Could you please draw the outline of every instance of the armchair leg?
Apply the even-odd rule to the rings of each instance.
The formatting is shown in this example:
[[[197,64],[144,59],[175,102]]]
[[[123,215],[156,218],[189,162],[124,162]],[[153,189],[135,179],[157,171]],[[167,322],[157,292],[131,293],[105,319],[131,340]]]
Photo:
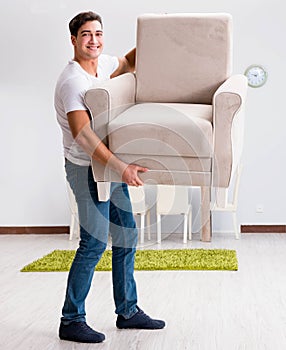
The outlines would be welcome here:
[[[211,240],[211,221],[210,200],[210,187],[204,186],[202,186],[201,189],[201,240],[204,242],[210,242]]]

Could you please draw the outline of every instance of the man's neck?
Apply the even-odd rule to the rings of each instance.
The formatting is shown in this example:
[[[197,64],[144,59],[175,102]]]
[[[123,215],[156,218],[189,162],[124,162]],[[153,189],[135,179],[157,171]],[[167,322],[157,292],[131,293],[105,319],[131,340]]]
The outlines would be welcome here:
[[[89,60],[77,59],[75,56],[74,61],[78,62],[83,69],[88,73],[91,75],[96,76],[97,76],[98,58],[96,59]]]

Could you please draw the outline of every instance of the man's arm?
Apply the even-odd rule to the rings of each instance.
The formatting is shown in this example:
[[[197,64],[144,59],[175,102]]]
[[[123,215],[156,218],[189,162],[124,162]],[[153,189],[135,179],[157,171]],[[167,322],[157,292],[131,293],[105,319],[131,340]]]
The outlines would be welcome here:
[[[87,111],[82,110],[78,110],[67,113],[69,125],[71,131],[74,139],[82,148],[82,149],[94,159],[104,165],[109,167],[120,175],[122,179],[122,181],[126,183],[131,186],[139,186],[143,185],[143,183],[138,176],[138,172],[145,172],[149,169],[132,164],[127,164],[123,162],[114,155],[104,144],[93,131],[90,126],[90,121],[89,116]]]
[[[135,68],[136,51],[136,47],[129,52],[122,58],[118,58],[119,60],[119,65],[117,69],[112,73],[111,78],[113,78],[124,73],[130,72],[134,72]]]

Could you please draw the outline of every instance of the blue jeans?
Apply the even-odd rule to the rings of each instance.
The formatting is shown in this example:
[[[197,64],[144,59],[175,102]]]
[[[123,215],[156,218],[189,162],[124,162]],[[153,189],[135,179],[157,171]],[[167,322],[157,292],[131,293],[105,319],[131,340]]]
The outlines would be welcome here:
[[[137,311],[137,297],[136,284],[134,278],[134,261],[138,234],[131,206],[127,185],[123,183],[111,183],[110,199],[106,202],[102,202],[98,201],[97,186],[93,178],[92,171],[90,166],[80,166],[72,163],[67,160],[65,164],[67,179],[74,193],[77,202],[80,226],[80,240],[78,248],[69,273],[68,278],[65,301],[62,311],[63,316],[61,319],[64,324],[68,324],[73,321],[85,321],[85,301],[91,285],[95,267],[100,259],[107,245],[109,231],[112,238],[112,266],[113,294],[116,308],[114,312],[127,318],[132,317]]]

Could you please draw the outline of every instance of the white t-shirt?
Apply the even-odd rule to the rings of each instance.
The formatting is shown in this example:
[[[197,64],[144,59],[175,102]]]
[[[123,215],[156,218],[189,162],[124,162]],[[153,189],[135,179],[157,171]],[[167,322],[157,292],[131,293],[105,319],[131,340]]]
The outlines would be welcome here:
[[[90,157],[74,140],[70,130],[66,113],[77,110],[87,110],[84,101],[84,96],[86,91],[93,86],[96,86],[99,82],[110,79],[110,75],[118,68],[119,62],[117,57],[101,54],[98,59],[97,77],[89,74],[75,61],[70,61],[63,71],[58,80],[55,91],[54,102],[58,122],[61,127],[63,136],[64,154],[65,158],[78,165],[87,166],[90,164]]]

